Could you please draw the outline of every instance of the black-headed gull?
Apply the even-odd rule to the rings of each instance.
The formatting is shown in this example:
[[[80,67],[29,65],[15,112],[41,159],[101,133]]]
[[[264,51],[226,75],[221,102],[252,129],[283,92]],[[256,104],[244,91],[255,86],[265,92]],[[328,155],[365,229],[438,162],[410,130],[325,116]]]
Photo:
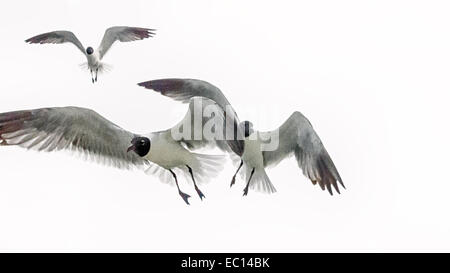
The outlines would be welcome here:
[[[190,137],[178,139],[173,138],[172,132],[192,123],[196,112],[203,113],[203,108],[215,104],[213,101],[202,98],[193,98],[189,105],[189,109],[182,121],[171,129],[142,135],[132,133],[119,127],[92,110],[78,107],[58,107],[0,113],[0,145],[19,145],[26,148],[32,148],[42,151],[56,151],[66,149],[81,152],[100,162],[120,168],[129,169],[133,168],[144,169],[146,173],[158,175],[163,182],[176,184],[179,194],[188,205],[189,195],[181,191],[175,172],[180,173],[193,182],[196,191],[202,200],[204,196],[196,184],[209,181],[222,170],[225,157],[221,155],[210,155],[194,153],[189,150],[208,145],[213,145],[227,149],[226,143],[217,143],[213,139],[211,144],[204,136],[196,139]],[[203,125],[214,119],[224,119],[218,115],[201,116],[199,130],[203,133]]]
[[[121,26],[114,26],[116,27],[111,27],[106,30],[100,45],[96,51],[90,46],[85,49],[82,44],[74,34],[73,32],[61,30],[62,31],[54,31],[38,35],[24,41],[28,43],[35,43],[44,44],[48,43],[59,44],[68,42],[74,44],[83,54],[87,59],[87,66],[91,74],[92,83],[96,82],[98,72],[105,69],[105,64],[101,61],[105,55],[115,41],[127,42],[144,39],[155,36],[155,29]]]
[[[241,159],[237,170],[232,179],[231,186],[234,184],[236,175],[243,165],[247,182],[243,194],[247,195],[249,187],[255,189],[270,193],[277,191],[265,172],[265,167],[278,164],[282,160],[294,154],[298,164],[304,175],[309,178],[314,185],[318,183],[322,190],[328,189],[329,194],[333,194],[332,185],[339,194],[338,182],[345,188],[341,178],[334,164],[319,137],[306,117],[296,110],[278,129],[268,132],[261,132],[253,131],[252,125],[248,120],[240,123],[234,110],[228,111],[229,102],[219,88],[207,82],[193,79],[160,79],[140,83],[137,85],[151,89],[175,100],[186,102],[193,97],[200,96],[213,100],[230,116],[240,125],[236,128],[245,137],[244,143],[236,144],[240,149],[234,151]],[[274,143],[278,143],[277,147],[268,148],[273,137],[277,138]],[[231,141],[239,142],[239,138],[235,139]]]

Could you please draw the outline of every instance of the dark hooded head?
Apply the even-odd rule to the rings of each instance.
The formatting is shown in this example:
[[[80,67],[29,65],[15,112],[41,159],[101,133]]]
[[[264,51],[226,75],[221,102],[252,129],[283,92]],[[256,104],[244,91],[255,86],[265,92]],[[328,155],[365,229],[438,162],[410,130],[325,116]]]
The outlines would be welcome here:
[[[249,121],[245,121],[241,123],[241,125],[243,128],[245,138],[249,137],[253,132],[253,124]]]
[[[131,144],[132,144],[127,150],[127,152],[132,151],[133,151],[141,157],[143,157],[147,155],[150,150],[151,144],[150,139],[146,137],[142,137],[138,136],[140,137],[135,137],[131,140]]]
[[[89,55],[93,54],[94,51],[92,47],[87,47],[86,49],[86,53]]]

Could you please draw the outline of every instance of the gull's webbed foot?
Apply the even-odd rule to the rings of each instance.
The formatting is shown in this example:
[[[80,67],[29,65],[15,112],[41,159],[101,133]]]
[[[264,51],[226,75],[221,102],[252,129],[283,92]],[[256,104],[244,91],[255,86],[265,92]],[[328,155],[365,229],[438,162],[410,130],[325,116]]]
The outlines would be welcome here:
[[[179,194],[186,203],[188,205],[190,205],[188,199],[188,198],[192,197],[191,196],[181,191],[179,191]]]

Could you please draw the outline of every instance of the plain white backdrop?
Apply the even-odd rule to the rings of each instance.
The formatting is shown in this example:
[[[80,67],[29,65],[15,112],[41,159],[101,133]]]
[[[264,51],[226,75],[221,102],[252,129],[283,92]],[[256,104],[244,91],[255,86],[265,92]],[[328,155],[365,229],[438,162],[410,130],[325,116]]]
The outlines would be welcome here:
[[[191,206],[186,206],[173,187],[160,183],[157,178],[138,172],[123,171],[82,160],[67,153],[39,153],[16,147],[0,147],[0,251],[216,251],[449,251],[450,236],[448,161],[450,68],[450,4],[445,1],[286,1],[70,1],[8,1],[0,10],[0,76],[0,112],[45,107],[74,105],[91,108],[129,131],[141,133],[170,128],[184,116],[186,106],[140,87],[136,83],[157,78],[182,77],[203,79],[220,87],[242,118],[252,120],[258,130],[276,129],[294,110],[301,111],[311,121],[335,163],[347,187],[341,195],[330,196],[305,178],[292,157],[267,172],[279,192],[270,196],[251,191],[247,197],[242,197],[243,181],[239,180],[231,190],[229,185],[234,169],[229,162],[217,180],[202,187],[207,199],[201,202],[187,183],[181,183],[182,188],[192,195]],[[23,40],[35,35],[52,30],[72,30],[85,46],[97,47],[106,27],[121,25],[157,28],[157,36],[139,42],[115,44],[103,61],[113,65],[112,72],[99,76],[98,84],[93,85],[88,72],[78,66],[86,60],[73,45],[28,45]]]

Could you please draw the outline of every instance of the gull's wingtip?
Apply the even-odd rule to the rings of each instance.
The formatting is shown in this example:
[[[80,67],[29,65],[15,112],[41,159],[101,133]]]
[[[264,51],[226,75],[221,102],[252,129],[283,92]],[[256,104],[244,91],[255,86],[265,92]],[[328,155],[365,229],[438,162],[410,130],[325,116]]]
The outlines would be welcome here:
[[[145,88],[151,89],[151,81],[147,81],[143,82],[137,83],[137,85]]]
[[[146,29],[147,33],[147,37],[145,38],[149,38],[152,37],[156,35],[156,29]]]
[[[184,80],[180,79],[155,79],[157,80],[152,80],[139,83],[138,82],[138,86],[140,86],[160,92],[162,92],[170,90],[178,90],[182,88],[184,84]]]
[[[136,38],[140,39],[140,40],[152,37],[157,33],[155,33],[156,29],[145,28],[135,27],[130,27],[126,30],[136,35]]]

